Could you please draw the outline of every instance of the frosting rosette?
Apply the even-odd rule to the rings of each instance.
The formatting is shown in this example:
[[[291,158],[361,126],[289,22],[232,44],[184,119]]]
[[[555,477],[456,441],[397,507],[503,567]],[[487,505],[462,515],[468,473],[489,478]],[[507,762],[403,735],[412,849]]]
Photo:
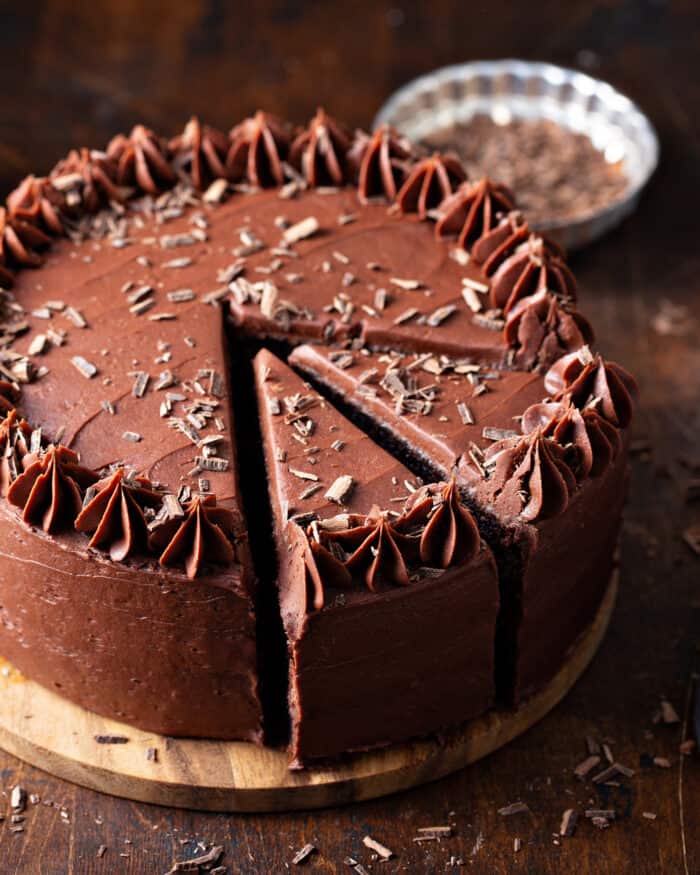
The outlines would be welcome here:
[[[12,268],[29,267],[39,267],[43,261],[39,251],[49,245],[50,239],[40,228],[25,221],[11,219],[6,208],[0,207],[0,285],[9,289],[13,283]]]
[[[133,553],[146,548],[149,534],[144,511],[146,507],[156,508],[160,503],[162,496],[154,490],[147,479],[127,476],[123,469],[119,469],[110,476],[100,481],[90,488],[81,511],[75,521],[75,530],[92,533],[89,547],[107,551],[114,562],[122,561]]]
[[[466,172],[457,156],[435,152],[430,156],[417,161],[410,171],[405,181],[396,195],[396,202],[403,213],[417,213],[421,219],[426,218],[431,210],[436,209],[466,178]]]
[[[253,116],[236,125],[229,133],[230,144],[226,155],[226,169],[228,177],[235,182],[244,181],[259,188],[281,185],[285,178],[283,163],[286,159],[289,149],[290,138],[288,126],[273,115],[260,111]]]
[[[111,202],[117,203],[123,201],[128,193],[116,183],[114,166],[105,153],[84,148],[77,150],[72,150],[67,157],[58,163],[51,172],[49,178],[51,184],[63,197],[63,209],[71,215],[76,216],[82,211],[93,214]]]
[[[169,141],[168,149],[174,168],[185,176],[198,191],[204,191],[212,181],[218,178],[226,178],[228,175],[225,163],[228,149],[228,141],[225,134],[212,126],[202,124],[198,118],[193,116],[180,134]]]
[[[61,214],[63,199],[57,190],[52,186],[47,178],[29,175],[21,182],[19,186],[8,195],[6,203],[8,213],[12,221],[22,222],[35,226],[47,235],[61,236],[65,233]]]
[[[478,497],[491,505],[506,518],[519,518],[527,523],[556,516],[564,512],[576,487],[576,479],[566,460],[564,448],[553,438],[546,436],[542,428],[538,427],[529,434],[505,438],[489,447],[484,456],[482,475],[475,487]]]
[[[522,433],[530,433],[540,428],[545,436],[550,436],[564,448],[568,464],[579,482],[589,476],[595,477],[601,475],[618,455],[621,443],[618,431],[592,408],[580,410],[567,399],[557,402],[544,402],[531,406],[525,410],[521,422]]]
[[[340,186],[346,182],[348,177],[347,155],[352,143],[352,136],[342,124],[327,114],[323,109],[319,108],[307,128],[299,133],[294,139],[289,150],[289,159],[292,166],[301,171],[310,186]]]
[[[468,250],[482,237],[497,226],[503,216],[513,211],[515,207],[514,197],[505,186],[495,183],[486,177],[476,182],[466,181],[451,195],[438,206],[439,217],[435,227],[435,232],[438,239],[456,237],[459,246]]]
[[[177,178],[167,159],[165,146],[153,131],[142,125],[136,125],[128,136],[118,135],[111,140],[106,150],[107,156],[116,166],[116,179],[119,185],[139,188],[149,194],[155,195],[175,184]]]
[[[519,368],[540,370],[548,367],[562,356],[591,342],[593,338],[593,331],[586,319],[576,310],[568,309],[544,288],[534,294],[517,301],[507,315],[504,328],[504,339],[509,346],[516,350],[514,362]]]
[[[214,496],[197,496],[193,498],[178,515],[164,521],[152,529],[149,539],[150,549],[160,552],[159,562],[163,566],[183,567],[189,579],[194,579],[199,575],[204,565],[210,563],[222,565],[229,565],[235,560],[234,539],[234,517],[231,511],[217,505]]]
[[[71,528],[82,508],[84,490],[97,479],[95,473],[80,465],[78,455],[64,446],[51,445],[17,477],[8,489],[7,496],[10,503],[22,509],[22,518],[27,524],[39,527],[49,534]]]
[[[492,229],[484,233],[474,244],[471,251],[472,255],[476,262],[480,263],[485,273],[489,276],[499,263],[511,253],[519,244],[527,239],[531,232],[520,211],[514,210],[502,217]]]
[[[566,301],[574,301],[576,296],[576,282],[564,259],[563,254],[556,244],[539,236],[531,235],[516,247],[515,251],[501,262],[493,274],[490,286],[490,299],[492,307],[503,309],[506,314],[522,299],[544,290]]]
[[[479,549],[480,537],[476,523],[471,513],[460,498],[454,476],[449,482],[428,485],[417,492],[414,507],[424,511],[426,516],[420,539],[420,561],[426,566],[444,569],[452,566],[465,564],[471,560]]]
[[[10,409],[5,419],[0,422],[0,497],[6,497],[11,485],[20,475],[25,468],[33,459],[31,452],[31,443],[33,431],[29,425],[14,409]]]
[[[586,346],[579,350],[561,358],[550,368],[545,376],[545,387],[555,400],[560,400],[567,395],[578,408],[593,406],[606,421],[620,428],[627,428],[632,418],[635,400],[638,394],[636,380],[619,364],[604,360],[600,354],[593,355]]]
[[[410,143],[388,126],[381,126],[370,136],[361,131],[357,132],[355,140],[349,152],[348,159],[357,176],[358,195],[362,203],[366,203],[373,198],[383,198],[393,201],[409,172],[413,155]]]

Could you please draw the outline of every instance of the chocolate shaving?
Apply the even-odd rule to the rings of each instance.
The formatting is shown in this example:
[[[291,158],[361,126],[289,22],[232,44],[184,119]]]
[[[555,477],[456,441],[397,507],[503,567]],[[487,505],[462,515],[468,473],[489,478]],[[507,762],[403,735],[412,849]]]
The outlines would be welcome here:
[[[338,477],[327,491],[324,497],[328,500],[340,504],[345,504],[354,487],[355,482],[352,476],[348,475],[342,475]]]
[[[529,812],[529,808],[527,804],[522,802],[515,802],[498,809],[498,814],[502,816],[511,816],[520,813]]]
[[[166,875],[176,875],[183,872],[196,872],[201,868],[210,868],[219,862],[224,852],[223,846],[214,845],[207,853],[193,858],[189,860],[176,862]]]
[[[371,837],[372,836],[367,835],[363,837],[363,844],[368,848],[378,854],[382,860],[389,860],[394,856],[393,852],[381,843]]]
[[[575,809],[567,809],[563,814],[560,826],[559,835],[563,837],[571,837],[574,835],[578,818],[578,814]]]
[[[310,216],[298,222],[286,229],[283,233],[283,239],[285,243],[292,244],[312,236],[318,232],[320,228],[318,220],[314,217]]]
[[[98,368],[82,356],[76,355],[71,358],[71,362],[76,369],[85,377],[88,379],[94,378],[98,372]]]
[[[295,865],[300,865],[307,861],[309,858],[316,850],[315,846],[311,843],[307,843],[298,851],[297,851],[292,859],[292,863]]]

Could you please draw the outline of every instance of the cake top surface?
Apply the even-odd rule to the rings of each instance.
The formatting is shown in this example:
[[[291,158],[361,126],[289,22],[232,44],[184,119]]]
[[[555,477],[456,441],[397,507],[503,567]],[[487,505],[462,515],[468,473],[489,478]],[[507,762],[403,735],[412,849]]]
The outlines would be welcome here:
[[[141,550],[196,577],[209,561],[226,566],[235,556],[235,541],[245,534],[237,476],[236,442],[231,401],[237,375],[229,369],[229,346],[250,337],[341,347],[361,345],[380,363],[379,349],[458,361],[464,371],[419,369],[442,389],[430,402],[441,431],[430,429],[437,455],[459,457],[466,440],[487,453],[481,415],[509,441],[513,411],[549,397],[581,408],[596,407],[617,428],[629,422],[625,374],[597,359],[597,366],[571,360],[592,336],[587,322],[575,309],[576,283],[558,247],[532,233],[507,189],[488,180],[469,181],[453,156],[422,156],[389,129],[351,133],[321,110],[306,129],[297,130],[262,112],[233,127],[227,135],[191,119],[181,134],[167,142],[141,125],[112,141],[104,152],[77,149],[44,178],[29,177],[12,194],[0,214],[1,358],[2,460],[0,490],[30,523],[51,534],[76,527],[90,536],[89,546],[120,562]],[[351,467],[336,478],[354,478],[353,500],[386,506],[400,498],[403,469],[390,455],[380,477],[368,471],[370,437],[358,431]],[[457,400],[476,365],[486,385],[490,368],[499,375],[499,390]],[[397,368],[385,369],[376,403],[395,404]],[[540,374],[567,355],[567,367],[550,372],[558,390],[542,389]],[[271,424],[270,431],[292,459],[299,450]],[[311,509],[325,508],[326,492],[318,488],[307,497]],[[547,425],[547,446],[565,431]],[[309,352],[337,368],[328,351]],[[224,331],[227,313],[233,328],[232,340]],[[265,379],[260,392],[271,393],[275,384]],[[361,383],[352,366],[342,375]],[[281,382],[299,379],[286,369]]]

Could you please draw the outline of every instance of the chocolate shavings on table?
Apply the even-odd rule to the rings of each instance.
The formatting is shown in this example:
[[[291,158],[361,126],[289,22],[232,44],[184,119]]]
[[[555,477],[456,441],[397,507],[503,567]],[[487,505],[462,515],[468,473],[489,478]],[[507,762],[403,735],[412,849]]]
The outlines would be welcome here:
[[[223,846],[216,845],[206,853],[197,857],[188,860],[176,862],[172,867],[165,875],[176,875],[183,872],[197,872],[204,867],[211,867],[217,864],[223,855],[224,851]]]
[[[498,809],[498,814],[502,816],[509,816],[520,813],[529,812],[529,808],[527,804],[522,802],[515,802]]]
[[[317,850],[313,844],[307,843],[298,851],[297,851],[292,859],[292,864],[299,865],[305,863],[313,853]]]
[[[129,738],[125,736],[117,735],[95,735],[94,740],[99,744],[125,744],[129,742]]]
[[[371,875],[366,868],[360,863],[353,858],[348,856],[343,859],[343,863],[347,866],[351,867],[358,875]]]
[[[577,825],[578,815],[575,809],[567,809],[564,813],[562,817],[559,833],[561,837],[569,837],[573,836]]]
[[[367,835],[363,839],[363,844],[368,848],[376,853],[383,860],[388,860],[394,856],[393,852],[381,843],[371,837],[372,836]]]
[[[452,836],[453,832],[453,828],[448,825],[439,825],[437,826],[433,826],[418,828],[419,835],[413,838],[414,842],[419,843],[431,841],[438,841],[443,838],[448,838]]]

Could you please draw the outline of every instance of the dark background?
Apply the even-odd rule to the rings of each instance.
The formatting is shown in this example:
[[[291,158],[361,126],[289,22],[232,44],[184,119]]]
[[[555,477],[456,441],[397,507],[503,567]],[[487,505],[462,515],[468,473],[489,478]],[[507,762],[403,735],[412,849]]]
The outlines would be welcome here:
[[[618,230],[572,260],[581,286],[581,307],[596,325],[600,348],[638,375],[643,401],[634,438],[651,449],[635,455],[633,483],[623,538],[621,594],[608,637],[591,668],[564,703],[532,731],[489,759],[436,784],[381,801],[318,813],[277,816],[225,816],[179,812],[109,798],[59,782],[0,753],[0,788],[7,793],[16,782],[69,810],[66,823],[55,806],[30,806],[25,833],[14,835],[0,822],[0,873],[160,873],[195,850],[194,840],[223,842],[232,873],[284,872],[295,850],[310,840],[321,851],[306,867],[317,872],[352,871],[341,864],[347,853],[372,864],[360,840],[368,832],[396,851],[398,859],[372,867],[382,873],[444,871],[452,856],[465,860],[461,871],[633,875],[700,873],[700,768],[697,755],[679,763],[678,745],[687,727],[655,727],[650,719],[663,693],[689,723],[691,676],[698,666],[700,560],[681,542],[683,529],[700,519],[700,504],[685,499],[689,481],[700,476],[699,222],[696,203],[700,192],[700,3],[686,2],[434,2],[254,3],[35,0],[0,4],[0,190],[5,194],[26,172],[44,173],[74,144],[102,147],[113,134],[141,121],[170,136],[194,113],[225,129],[259,106],[303,123],[319,104],[353,125],[367,126],[388,93],[411,77],[444,64],[484,58],[521,57],[575,66],[607,79],[642,104],[657,127],[662,143],[662,163],[636,214]],[[622,787],[604,792],[576,782],[570,771],[583,758],[585,733],[608,739],[618,760],[637,771]],[[614,807],[619,817],[605,833],[581,822],[575,837],[553,843],[564,808]],[[439,845],[419,846],[412,841],[418,827],[449,821],[457,835]],[[658,319],[666,300],[681,308],[672,334]],[[532,813],[500,818],[496,809],[522,798]],[[670,770],[649,766],[652,756],[669,757]],[[521,837],[524,849],[513,855],[513,836]],[[100,843],[109,846],[104,858],[95,857]]]

